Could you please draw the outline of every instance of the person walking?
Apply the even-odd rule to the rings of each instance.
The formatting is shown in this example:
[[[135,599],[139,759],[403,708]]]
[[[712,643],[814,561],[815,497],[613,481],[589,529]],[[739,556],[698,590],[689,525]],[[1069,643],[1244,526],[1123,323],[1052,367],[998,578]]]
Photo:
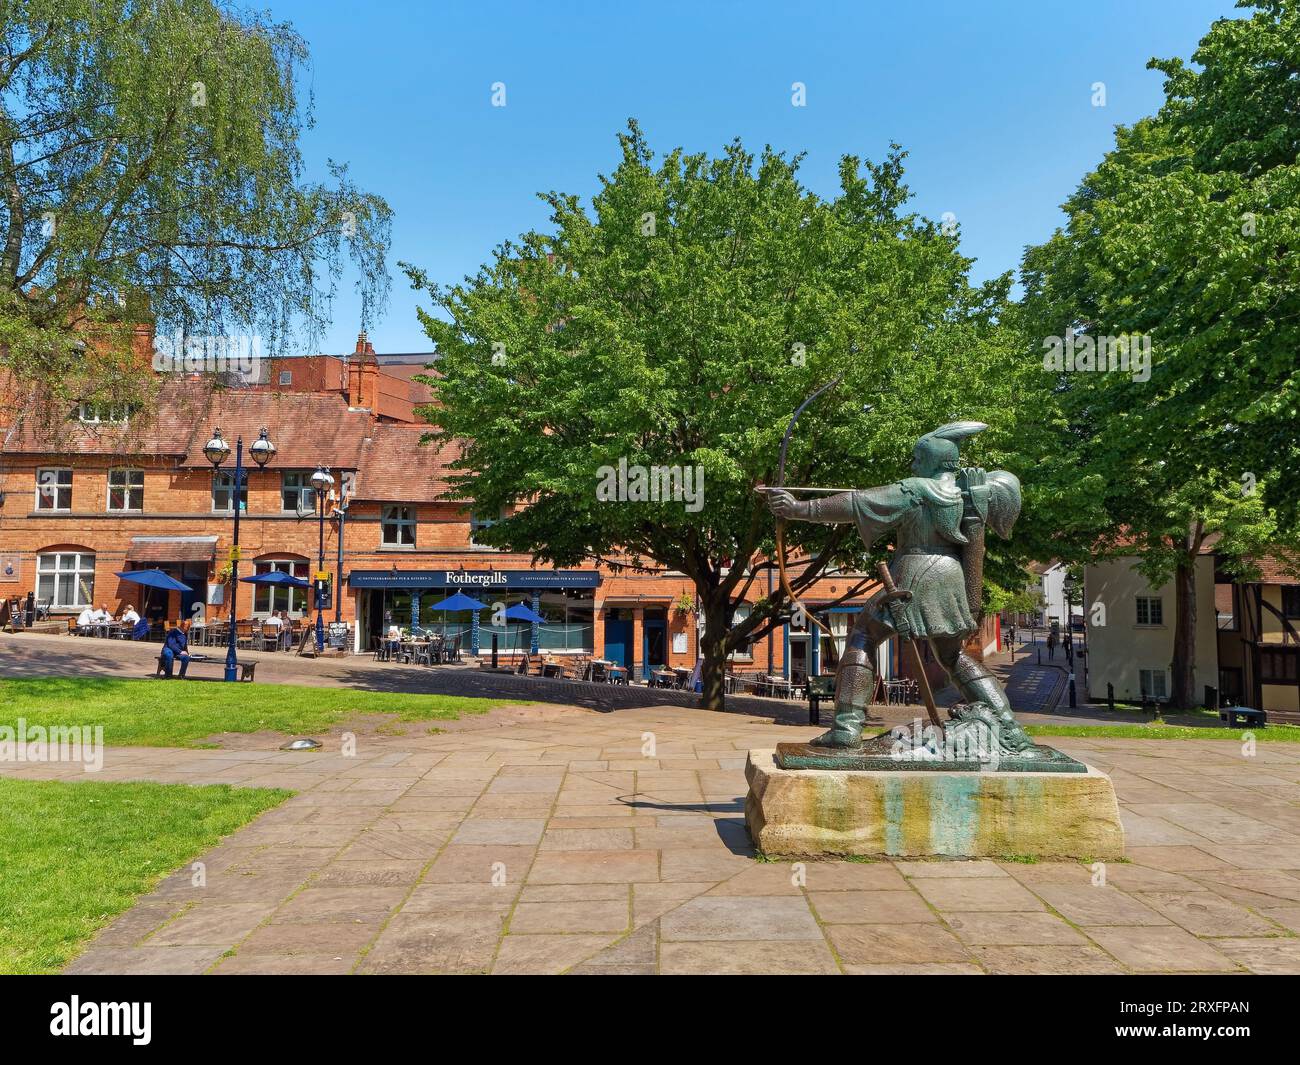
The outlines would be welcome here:
[[[1057,642],[1057,635],[1054,629],[1048,632],[1046,643],[1049,654],[1049,659],[1054,658],[1054,653]]]

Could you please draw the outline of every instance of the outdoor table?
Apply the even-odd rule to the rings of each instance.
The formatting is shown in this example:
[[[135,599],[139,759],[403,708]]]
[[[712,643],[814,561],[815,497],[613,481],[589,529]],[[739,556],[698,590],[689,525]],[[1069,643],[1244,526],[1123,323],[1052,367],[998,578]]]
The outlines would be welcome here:
[[[563,678],[563,667],[558,663],[550,662],[552,663],[543,663],[542,672],[543,677],[552,678]]]
[[[677,679],[674,671],[666,669],[651,671],[649,679],[649,686],[667,688],[674,686]]]
[[[673,667],[672,671],[676,679],[676,688],[684,690],[688,685],[692,670],[682,667]]]
[[[613,684],[628,684],[628,668],[621,666],[612,664],[607,665],[608,683]]]

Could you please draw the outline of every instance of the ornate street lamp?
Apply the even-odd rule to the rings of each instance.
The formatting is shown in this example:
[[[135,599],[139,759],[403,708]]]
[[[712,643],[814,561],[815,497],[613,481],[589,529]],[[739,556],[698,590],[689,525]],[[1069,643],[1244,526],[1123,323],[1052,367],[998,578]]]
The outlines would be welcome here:
[[[224,681],[237,681],[238,675],[236,622],[238,582],[240,503],[244,479],[242,436],[238,437],[235,452],[234,476],[232,489],[233,535],[232,539],[227,652],[224,675]],[[215,428],[211,439],[204,446],[204,454],[216,471],[230,455],[230,447],[223,437],[220,428]],[[262,427],[258,439],[250,448],[250,454],[259,467],[264,467],[277,451],[269,438],[267,428]]]
[[[334,479],[324,467],[318,467],[311,477],[310,482],[317,495],[319,522],[319,539],[317,581],[313,581],[313,590],[316,596],[317,615],[315,631],[317,655],[324,652],[323,606],[322,587],[318,582],[324,570],[324,541],[325,505],[327,496],[334,484]]]

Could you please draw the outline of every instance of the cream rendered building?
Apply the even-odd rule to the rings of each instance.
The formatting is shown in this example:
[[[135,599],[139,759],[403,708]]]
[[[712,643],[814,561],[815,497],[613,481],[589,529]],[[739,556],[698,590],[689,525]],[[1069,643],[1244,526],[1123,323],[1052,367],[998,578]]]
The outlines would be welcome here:
[[[1087,566],[1084,581],[1084,607],[1087,625],[1087,688],[1091,701],[1105,701],[1108,683],[1113,685],[1116,701],[1140,702],[1144,695],[1162,702],[1169,697],[1174,640],[1175,590],[1172,582],[1153,589],[1136,569],[1137,557],[1108,560]],[[1206,686],[1219,686],[1214,559],[1207,553],[1196,560],[1196,633],[1194,693],[1199,702]]]

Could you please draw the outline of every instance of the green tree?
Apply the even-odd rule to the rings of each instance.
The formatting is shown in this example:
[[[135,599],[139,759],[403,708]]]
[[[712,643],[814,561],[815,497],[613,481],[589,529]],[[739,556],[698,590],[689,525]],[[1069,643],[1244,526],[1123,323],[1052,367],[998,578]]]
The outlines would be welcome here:
[[[1094,362],[1073,368],[1054,362],[1055,395],[1069,442],[1044,478],[1058,484],[1083,472],[1099,496],[1076,540],[1110,554],[1141,553],[1143,574],[1158,583],[1173,579],[1176,597],[1171,697],[1176,707],[1195,705],[1195,559],[1210,546],[1233,566],[1270,544],[1295,542],[1300,489],[1292,474],[1300,455],[1296,422],[1300,396],[1300,209],[1300,21],[1294,3],[1259,0],[1250,18],[1216,21],[1193,54],[1194,69],[1175,59],[1150,62],[1166,74],[1166,103],[1157,115],[1116,131],[1116,145],[1064,205],[1069,222],[1046,243],[1025,256],[1022,328],[1054,356],[1066,335],[1149,339],[1149,375],[1139,366],[1100,372]]]
[[[306,46],[290,27],[212,0],[0,0],[0,366],[26,395],[57,394],[72,387],[111,398],[140,386],[139,358],[130,351],[131,325],[142,320],[200,335],[257,334],[267,349],[280,350],[295,333],[313,334],[328,318],[330,302],[349,256],[358,272],[364,318],[370,318],[386,298],[389,209],[381,198],[358,191],[341,165],[330,164],[329,183],[306,182],[297,138],[311,122],[310,100],[301,101],[296,83],[307,58]]]
[[[693,581],[703,616],[704,706],[722,707],[725,658],[787,616],[791,606],[779,591],[761,600],[746,619],[732,617],[735,605],[773,555],[773,520],[755,486],[774,483],[780,442],[792,412],[807,394],[840,373],[844,383],[809,406],[790,443],[787,483],[817,486],[887,482],[905,474],[916,437],[955,416],[981,418],[993,425],[971,452],[993,466],[1014,447],[1017,380],[1036,373],[1000,316],[1007,311],[1008,276],[974,287],[954,232],[907,211],[901,151],[895,147],[881,164],[844,157],[837,196],[822,199],[799,183],[799,161],[766,149],[756,157],[735,142],[716,157],[672,151],[657,163],[638,126],[630,122],[616,170],[601,180],[590,214],[573,195],[546,193],[553,229],[503,244],[477,275],[445,288],[403,263],[415,286],[427,289],[435,311],[420,316],[437,349],[436,402],[425,411],[438,439],[464,441],[452,493],[482,513],[512,512],[484,535],[490,543],[564,566],[587,560],[681,572]],[[704,503],[601,501],[597,487],[620,460],[640,467],[700,467],[704,476]],[[795,596],[821,574],[860,571],[868,563],[851,528],[795,524],[788,532],[803,561],[791,570]]]

